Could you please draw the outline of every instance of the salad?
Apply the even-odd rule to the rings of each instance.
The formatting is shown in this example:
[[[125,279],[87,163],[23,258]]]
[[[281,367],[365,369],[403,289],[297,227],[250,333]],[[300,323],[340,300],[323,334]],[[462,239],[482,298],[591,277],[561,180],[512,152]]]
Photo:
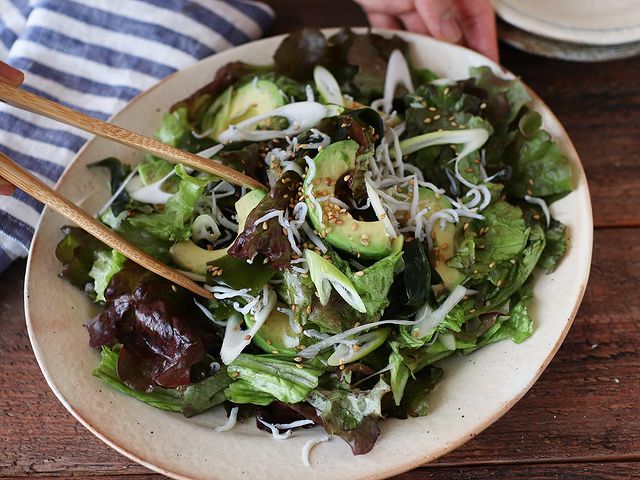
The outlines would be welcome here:
[[[550,216],[548,205],[573,190],[570,164],[542,126],[540,115],[529,107],[531,99],[521,81],[498,78],[489,67],[471,68],[467,80],[449,80],[412,64],[405,40],[344,30],[327,39],[317,30],[304,30],[284,38],[268,67],[232,62],[218,70],[210,83],[170,108],[156,133],[157,139],[238,169],[268,186],[269,191],[247,190],[212,176],[150,156],[134,167],[110,157],[90,166],[110,169],[112,195],[97,217],[127,240],[205,286],[215,298],[206,301],[136,265],[76,227],[67,227],[55,253],[63,265],[62,276],[104,307],[99,315],[87,322],[90,345],[102,353],[94,375],[113,388],[157,408],[192,416],[221,405],[228,411],[228,422],[215,429],[222,432],[255,414],[257,427],[282,440],[297,430],[321,425],[328,435],[310,440],[302,455],[306,463],[311,446],[334,435],[346,441],[356,455],[368,453],[377,441],[380,420],[428,415],[429,395],[444,375],[438,361],[453,355],[466,355],[497,341],[524,342],[536,327],[528,308],[536,266],[551,273],[567,249],[567,227]]]

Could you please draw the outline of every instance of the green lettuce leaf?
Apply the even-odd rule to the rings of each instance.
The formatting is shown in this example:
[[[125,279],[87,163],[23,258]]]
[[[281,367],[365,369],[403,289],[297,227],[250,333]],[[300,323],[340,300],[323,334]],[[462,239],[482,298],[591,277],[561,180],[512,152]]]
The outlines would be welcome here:
[[[305,400],[309,392],[318,386],[319,377],[324,371],[309,366],[300,364],[275,358],[268,355],[260,355],[240,354],[228,367],[228,373],[233,379],[242,381],[258,392],[266,393],[286,403],[297,403]]]
[[[231,381],[228,376],[224,367],[213,375],[199,382],[191,384],[184,389],[155,387],[152,391],[139,391],[126,386],[120,379],[117,373],[118,347],[111,348],[104,345],[101,350],[101,361],[99,366],[93,371],[93,375],[111,387],[125,394],[133,397],[156,408],[174,412],[182,412],[187,418],[203,412],[223,402],[225,398],[223,392]]]
[[[125,394],[133,397],[156,408],[176,412],[182,411],[182,401],[183,397],[182,392],[176,389],[170,389],[159,387],[150,392],[146,392],[135,390],[125,385],[120,379],[117,373],[118,350],[103,346],[101,350],[101,361],[99,366],[93,370],[93,375],[98,378],[111,387]]]
[[[389,304],[388,293],[393,282],[396,265],[402,256],[402,251],[398,251],[394,252],[370,266],[359,272],[353,272],[349,264],[345,261],[334,251],[330,249],[330,254],[332,261],[350,280],[359,294],[366,308],[366,313],[369,317],[380,313]]]
[[[504,282],[504,278],[496,275],[495,265],[508,261],[518,256],[525,246],[529,236],[529,230],[524,219],[521,209],[502,200],[497,200],[482,212],[485,217],[484,221],[476,221],[471,225],[479,232],[474,240],[474,250],[475,262],[466,269],[466,274],[478,278],[482,277],[488,274],[490,279],[494,284],[500,281]]]
[[[90,274],[95,258],[95,252],[109,248],[94,237],[78,227],[66,226],[61,229],[65,235],[63,239],[57,244],[55,254],[57,259],[64,265],[60,276],[64,278],[72,284],[86,291],[87,284],[91,283],[93,279]]]
[[[124,255],[115,250],[109,251],[98,251],[95,255],[95,260],[89,274],[90,277],[94,279],[94,289],[96,293],[96,301],[105,301],[104,292],[113,276],[121,270],[127,259]]]
[[[268,405],[277,400],[273,395],[256,389],[251,383],[243,380],[236,380],[229,385],[224,392],[225,398],[229,401],[236,404],[250,404],[262,406]]]
[[[176,242],[188,240],[191,235],[191,221],[198,200],[202,194],[207,181],[202,180],[182,173],[177,193],[168,200],[163,211],[149,214],[137,214],[127,219],[126,223],[137,229],[144,230],[161,241]],[[176,173],[180,176],[180,168],[176,167]]]
[[[538,266],[550,273],[555,269],[559,261],[565,254],[567,247],[567,227],[562,223],[552,218],[549,228],[545,231],[546,245],[538,262]]]
[[[418,379],[410,380],[406,386],[405,390],[405,394],[402,399],[401,408],[404,414],[409,417],[418,417],[428,415],[428,397],[442,377],[442,369],[433,366],[428,369],[422,371]]]
[[[517,197],[522,198],[526,195],[537,197],[550,197],[556,199],[569,193],[573,188],[573,175],[570,163],[561,151],[558,144],[554,142],[546,131],[540,128],[541,122],[540,114],[530,110],[520,119],[517,132],[513,140],[504,152],[504,163],[511,167],[511,178],[506,184],[506,188],[509,193]]]
[[[188,385],[183,392],[183,401],[181,411],[185,417],[191,417],[207,410],[225,401],[225,389],[231,384],[231,380],[228,375],[224,365],[215,374],[198,382]]]

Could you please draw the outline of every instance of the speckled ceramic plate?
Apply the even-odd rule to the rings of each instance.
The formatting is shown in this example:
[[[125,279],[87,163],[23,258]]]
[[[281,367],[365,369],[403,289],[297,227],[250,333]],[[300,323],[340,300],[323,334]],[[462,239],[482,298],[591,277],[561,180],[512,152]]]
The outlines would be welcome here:
[[[530,388],[557,351],[570,326],[582,298],[588,278],[592,246],[592,217],[587,183],[577,154],[561,124],[536,96],[535,107],[543,115],[544,123],[573,163],[578,181],[574,192],[552,206],[553,215],[570,226],[571,247],[553,275],[539,275],[535,284],[535,300],[532,307],[537,327],[532,337],[519,346],[507,341],[492,345],[468,357],[450,359],[441,363],[446,376],[431,397],[431,415],[406,421],[390,420],[382,423],[382,434],[370,454],[354,457],[345,442],[338,439],[317,446],[311,453],[312,468],[303,467],[300,450],[308,439],[321,434],[318,428],[300,432],[285,441],[276,441],[249,422],[225,433],[216,433],[213,427],[225,423],[225,414],[220,408],[191,419],[158,410],[104,386],[90,374],[99,361],[98,353],[88,346],[88,336],[83,324],[98,311],[82,292],[57,277],[60,267],[53,253],[66,221],[46,208],[31,248],[25,291],[27,323],[33,349],[48,384],[66,408],[96,436],[126,456],[154,470],[176,478],[232,480],[242,478],[268,478],[343,479],[371,479],[391,476],[431,461],[473,438],[507,411]],[[215,55],[171,77],[135,99],[112,120],[116,123],[149,135],[159,125],[162,111],[209,81],[218,68],[234,59],[261,64],[269,61],[282,36],[256,42]],[[121,146],[97,138],[86,145],[58,183],[58,190],[74,200],[89,198],[82,206],[92,213],[109,197],[104,178],[86,169],[86,164],[111,155],[135,163],[142,155]],[[506,77],[512,75],[474,52],[417,35],[397,32],[411,43],[414,62],[451,78],[466,78],[469,66],[487,64]]]
[[[640,1],[634,0],[492,0],[496,12],[507,22],[521,29],[546,38],[586,45],[616,45],[640,41]]]

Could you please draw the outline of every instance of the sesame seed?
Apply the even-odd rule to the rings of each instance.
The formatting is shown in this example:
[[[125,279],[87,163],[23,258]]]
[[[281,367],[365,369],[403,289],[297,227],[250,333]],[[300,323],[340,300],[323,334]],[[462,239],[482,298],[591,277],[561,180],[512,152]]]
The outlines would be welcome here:
[[[498,288],[502,285],[503,281],[502,280],[498,280],[496,283],[496,285]]]
[[[485,109],[487,108],[487,104],[484,102],[480,104],[480,109]]]
[[[429,117],[427,117],[424,119],[424,123],[427,124],[431,123],[432,121],[433,120]]]
[[[233,378],[237,378],[240,374],[239,372],[235,371],[231,373],[231,375]]]
[[[362,271],[358,271],[354,273],[356,274],[355,275],[360,277],[364,275],[364,272]]]
[[[496,262],[492,262],[489,264],[489,268],[494,268],[496,266]]]
[[[299,362],[299,363],[303,361],[303,358],[299,356],[296,356],[294,359],[295,362]]]
[[[308,314],[310,314],[312,310],[310,304],[308,307],[307,305],[306,312]]]
[[[441,118],[441,115],[437,114],[439,115],[436,115],[432,118],[437,121],[438,120]]]
[[[279,354],[279,351],[274,349],[274,350],[271,351],[272,354]]]
[[[346,182],[348,182],[351,177],[351,175],[347,175],[345,176],[344,176],[343,180]]]
[[[263,230],[267,230],[268,228],[267,222],[265,222],[267,221],[263,222],[262,226]]]
[[[464,223],[463,227],[463,231],[466,231],[469,227],[469,223],[467,222],[468,223]]]
[[[171,285],[171,289],[175,292],[179,291],[178,290],[176,285]]]
[[[247,341],[250,340],[251,340],[252,336],[250,335],[246,335],[242,338]]]
[[[303,369],[304,367],[304,366],[298,363],[297,365],[296,363],[296,367],[300,368],[298,369]]]

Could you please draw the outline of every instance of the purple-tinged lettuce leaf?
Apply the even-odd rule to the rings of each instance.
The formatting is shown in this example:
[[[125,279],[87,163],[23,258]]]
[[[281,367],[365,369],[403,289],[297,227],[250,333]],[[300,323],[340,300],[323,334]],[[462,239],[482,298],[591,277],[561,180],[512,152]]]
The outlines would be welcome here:
[[[290,243],[276,217],[256,225],[256,221],[266,214],[275,210],[291,212],[299,195],[299,190],[302,181],[299,175],[292,171],[286,171],[270,191],[253,210],[247,218],[244,231],[240,233],[227,252],[233,257],[245,259],[253,259],[257,256],[263,257],[272,269],[281,270],[288,268],[294,253]]]
[[[183,289],[176,287],[164,279],[132,263],[128,263],[125,268],[115,275],[105,291],[106,306],[104,311],[87,325],[91,347],[100,347],[118,342],[123,345],[118,358],[117,373],[124,383],[132,389],[143,391],[159,386],[167,388],[190,384],[190,368],[205,356],[205,349],[214,343],[214,334],[203,315],[193,302],[191,295]]]
[[[306,401],[314,407],[327,433],[339,436],[351,446],[354,455],[359,455],[367,453],[372,449],[379,434],[378,422],[382,418],[381,405],[383,396],[390,391],[390,387],[382,379],[370,390],[323,390],[317,389],[310,392]]]

